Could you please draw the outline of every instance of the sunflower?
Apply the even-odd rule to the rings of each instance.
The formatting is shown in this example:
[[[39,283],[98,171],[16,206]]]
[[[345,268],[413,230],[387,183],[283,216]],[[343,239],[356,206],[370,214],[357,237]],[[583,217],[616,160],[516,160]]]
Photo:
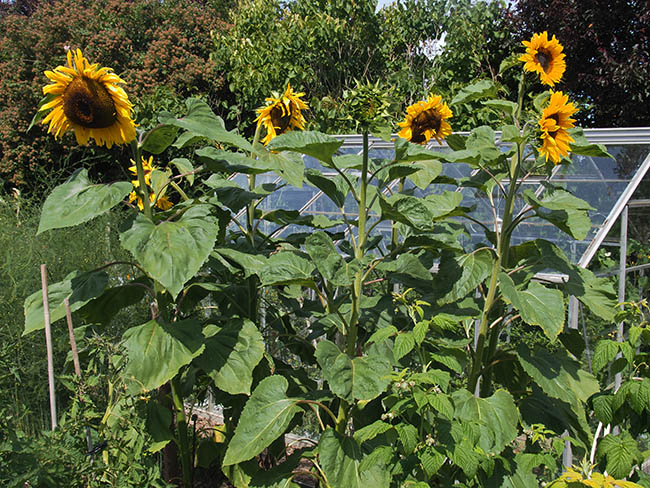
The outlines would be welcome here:
[[[67,52],[67,66],[58,66],[52,71],[45,71],[45,76],[53,82],[43,88],[44,94],[54,98],[41,107],[41,111],[53,109],[43,120],[43,124],[49,124],[48,133],[53,133],[56,139],[72,128],[79,144],[86,145],[91,137],[100,145],[106,145],[109,149],[114,144],[125,144],[136,138],[135,124],[131,117],[132,107],[125,92],[118,84],[125,82],[109,68],[101,67],[96,64],[89,64],[82,54],[81,50]]]
[[[167,210],[173,206],[173,203],[169,200],[167,196],[163,194],[156,200],[155,192],[149,191],[149,199],[151,204],[163,210]],[[147,160],[142,156],[142,164],[144,172],[144,176],[145,182],[148,187],[151,185],[151,173],[158,168],[153,165],[153,155]],[[137,206],[141,211],[144,207],[142,199],[134,189],[129,195],[129,203],[137,202]],[[133,166],[129,167],[129,171],[133,174],[137,176],[137,168],[134,161],[132,159]],[[139,188],[140,184],[138,179],[136,179],[131,182],[135,188]]]
[[[403,128],[399,131],[398,136],[415,143],[426,144],[433,136],[441,145],[443,139],[452,133],[451,126],[446,120],[454,115],[447,105],[448,104],[442,102],[441,96],[430,94],[426,101],[420,101],[408,107],[405,120],[397,125]]]
[[[519,57],[519,61],[525,62],[524,69],[527,71],[540,73],[540,81],[544,84],[552,86],[560,81],[566,69],[565,56],[563,52],[563,47],[556,38],[554,34],[549,41],[547,31],[540,34],[534,34],[530,41],[522,41],[526,49],[526,53]]]
[[[540,120],[538,121],[541,132],[541,136],[542,146],[540,150],[540,154],[545,157],[547,162],[550,158],[554,164],[558,164],[562,157],[568,155],[569,149],[569,144],[575,140],[568,134],[567,130],[573,127],[575,120],[570,117],[579,110],[572,103],[568,103],[568,95],[563,94],[561,91],[555,92],[551,90],[551,94],[549,104],[543,111]]]
[[[270,97],[266,98],[267,105],[257,109],[258,116],[255,120],[259,126],[263,124],[266,130],[266,136],[261,142],[266,145],[275,137],[288,131],[296,128],[304,130],[305,119],[300,110],[309,110],[308,106],[300,97],[305,95],[303,92],[295,93],[288,83],[287,88],[283,95],[278,98]]]

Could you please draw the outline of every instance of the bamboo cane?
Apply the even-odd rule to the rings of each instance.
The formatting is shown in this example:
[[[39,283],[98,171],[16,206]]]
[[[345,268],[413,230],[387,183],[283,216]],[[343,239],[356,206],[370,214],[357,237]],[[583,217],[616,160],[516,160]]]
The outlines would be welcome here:
[[[56,428],[57,424],[56,405],[56,401],[54,383],[53,352],[52,345],[50,321],[50,315],[48,293],[47,268],[45,264],[41,264],[41,276],[43,300],[44,323],[46,344],[48,371],[48,375],[49,395],[52,431]]]

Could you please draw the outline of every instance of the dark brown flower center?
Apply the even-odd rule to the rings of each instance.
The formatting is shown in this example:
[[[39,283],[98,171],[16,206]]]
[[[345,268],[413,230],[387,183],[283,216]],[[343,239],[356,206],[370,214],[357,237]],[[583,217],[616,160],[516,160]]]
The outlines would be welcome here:
[[[544,72],[548,72],[551,64],[552,56],[548,50],[544,49],[539,49],[535,57],[536,61],[543,67]]]
[[[84,78],[75,78],[66,88],[63,95],[63,109],[66,116],[70,121],[84,127],[93,128],[105,128],[110,126],[116,122],[117,114],[113,100],[109,93],[103,85],[95,80]]]
[[[412,122],[412,133],[411,142],[418,143],[426,142],[424,131],[433,129],[436,134],[439,132],[442,120],[440,115],[437,110],[430,108],[417,115]]]
[[[291,118],[289,111],[287,111],[284,105],[277,105],[271,109],[270,116],[271,120],[276,131],[277,135],[284,133],[287,129],[289,125]]]

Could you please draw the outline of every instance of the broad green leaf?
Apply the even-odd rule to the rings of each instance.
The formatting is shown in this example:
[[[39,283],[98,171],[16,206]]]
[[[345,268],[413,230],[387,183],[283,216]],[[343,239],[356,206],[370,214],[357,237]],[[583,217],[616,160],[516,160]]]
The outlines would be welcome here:
[[[141,149],[151,154],[157,155],[160,154],[170,146],[176,137],[179,130],[179,128],[175,126],[163,125],[158,125],[148,132],[141,144]]]
[[[214,174],[207,179],[203,180],[204,184],[212,189],[213,196],[209,202],[219,206],[226,207],[236,213],[250,203],[265,196],[264,193],[256,191],[249,191],[242,188],[235,182],[227,179],[220,175]]]
[[[311,258],[317,269],[325,279],[329,281],[335,286],[347,286],[353,283],[356,270],[355,266],[350,263],[346,263],[336,249],[330,237],[326,233],[318,231],[309,236],[305,242],[305,249]]]
[[[427,188],[441,173],[442,169],[442,162],[435,160],[419,162],[417,171],[407,177],[418,187],[423,190]]]
[[[316,215],[302,214],[297,210],[274,209],[262,215],[262,219],[275,223],[281,226],[294,225],[307,226],[322,229],[332,228],[343,223],[343,220],[331,220],[323,215]]]
[[[130,328],[123,335],[124,345],[127,351],[128,362],[124,374],[125,380],[131,384],[131,392],[148,391],[159,387],[174,377],[182,367],[188,364],[204,350],[203,337],[200,323],[190,319],[169,324],[154,319],[142,325]]]
[[[408,354],[414,349],[415,345],[415,339],[412,330],[408,332],[402,332],[397,335],[393,349],[393,352],[395,360],[398,361],[402,358]]]
[[[528,375],[539,385],[546,395],[574,405],[585,402],[594,394],[601,390],[598,383],[594,376],[580,368],[580,364],[570,358],[560,350],[554,353],[541,349],[536,350],[534,356],[524,345],[517,347],[517,353],[521,365]]]
[[[109,277],[104,271],[94,271],[83,273],[76,271],[67,276],[63,281],[48,285],[48,300],[50,312],[50,322],[52,323],[66,316],[64,300],[68,298],[71,311],[77,311],[92,299],[102,295],[108,283]],[[43,296],[41,289],[26,298],[24,302],[25,324],[23,335],[44,328]]]
[[[394,161],[418,161],[437,160],[441,158],[441,153],[427,148],[419,144],[412,143],[402,138],[399,137],[395,139],[395,154]],[[440,163],[437,161],[431,161],[434,162],[434,167],[438,167],[440,164],[440,170],[442,169]]]
[[[236,264],[243,272],[245,278],[254,275],[259,275],[266,263],[266,258],[261,255],[250,254],[233,249],[224,247],[224,248],[216,247],[213,252]]]
[[[493,109],[502,111],[510,117],[514,117],[518,108],[517,103],[509,101],[496,99],[491,99],[480,102],[484,105]]]
[[[282,152],[278,153],[265,151],[258,154],[260,159],[274,169],[272,170],[291,185],[300,188],[302,187],[304,176],[305,164],[300,154],[289,152]]]
[[[184,175],[184,177],[189,183],[191,186],[194,182],[194,177],[193,170],[194,172],[194,167],[192,163],[189,159],[185,158],[173,158],[169,164],[175,166],[181,175]]]
[[[417,428],[413,425],[406,423],[399,423],[395,425],[395,426],[404,454],[408,456],[413,453],[413,452],[417,446],[419,438],[419,434]]]
[[[92,184],[88,177],[88,171],[84,169],[79,169],[64,183],[56,187],[48,197],[43,205],[37,235],[49,229],[63,228],[77,225],[90,220],[104,213],[122,201],[133,189],[133,185],[129,182],[118,182],[110,184]]]
[[[596,345],[592,361],[593,371],[597,373],[615,359],[619,351],[619,346],[617,342],[607,339],[599,341]]]
[[[315,131],[291,131],[286,133],[282,134],[271,140],[267,147],[272,151],[293,151],[308,155],[326,163],[331,163],[332,157],[344,142],[326,134]]]
[[[466,103],[475,100],[485,98],[490,98],[495,96],[497,92],[497,87],[492,81],[486,80],[481,80],[460,90],[458,94],[452,99],[451,105],[455,105],[461,103]]]
[[[406,253],[398,256],[397,259],[390,261],[384,261],[377,265],[375,269],[388,273],[389,278],[400,281],[399,275],[405,275],[416,280],[425,281],[432,281],[432,274],[421,262],[418,257],[412,254]]]
[[[509,142],[518,143],[522,141],[523,139],[521,135],[520,129],[513,125],[506,125],[501,128],[501,142]]]
[[[253,159],[245,154],[221,150],[211,146],[207,146],[196,150],[195,152],[200,162],[204,164],[212,172],[218,172],[230,174],[234,173],[253,174],[260,174],[273,171],[273,166],[269,162],[258,159]]]
[[[330,486],[344,488],[368,488],[369,486],[381,488],[388,488],[390,477],[384,465],[374,464],[366,470],[361,470],[362,453],[356,441],[349,437],[345,437],[328,428],[321,436],[318,449],[320,465]]]
[[[421,465],[428,478],[431,477],[437,473],[446,460],[446,456],[436,448],[426,447],[426,448],[418,452],[418,457]],[[428,488],[429,484],[424,484]]]
[[[185,101],[188,112],[186,116],[178,119],[169,113],[164,113],[159,116],[160,123],[164,125],[171,125],[184,129],[188,133],[182,134],[174,145],[178,147],[190,141],[189,137],[194,138],[199,137],[203,137],[213,141],[231,145],[249,152],[253,149],[251,144],[241,136],[234,132],[230,132],[226,130],[222,119],[214,114],[207,103],[199,99],[191,98]]]
[[[613,419],[614,412],[613,407],[613,401],[614,399],[612,395],[602,394],[598,394],[592,398],[593,407],[596,418],[605,425],[612,423]]]
[[[379,202],[383,219],[391,220],[405,224],[422,231],[432,231],[435,227],[435,221],[447,216],[456,210],[463,198],[462,193],[445,191],[443,194],[435,194],[422,198],[401,194],[396,194],[387,198],[380,197]]]
[[[395,336],[398,332],[398,329],[391,325],[389,326],[380,328],[371,335],[367,342],[370,343],[375,343],[380,344],[390,337]]]
[[[295,284],[308,285],[313,283],[312,274],[315,268],[313,263],[309,260],[291,251],[282,251],[270,256],[261,271],[260,278],[264,286],[287,284]]]
[[[558,290],[545,287],[537,282],[530,282],[525,290],[520,290],[516,288],[510,276],[502,272],[499,275],[499,288],[507,302],[511,303],[515,309],[520,312],[522,320],[528,324],[540,326],[546,335],[551,341],[555,341],[564,326],[565,315],[564,300],[562,292]]]
[[[492,128],[488,126],[479,126],[471,131],[466,141],[466,146],[468,150],[475,151],[480,155],[482,160],[489,163],[496,159],[505,156],[496,145],[496,134]]]
[[[204,334],[207,338],[205,342],[205,350],[202,355],[197,358],[196,363],[213,381],[216,387],[232,395],[243,394],[249,395],[253,379],[253,370],[262,359],[264,352],[264,339],[254,323],[244,319],[232,318],[223,326],[209,324],[204,329]]]
[[[381,394],[386,388],[390,382],[391,363],[385,357],[374,355],[350,358],[333,343],[327,340],[322,340],[317,346],[315,355],[322,370],[324,379],[328,381],[331,391],[340,397],[349,401],[355,400],[372,400]]]
[[[162,284],[174,298],[179,294],[186,282],[194,276],[208,257],[216,239],[218,228],[217,219],[211,215],[211,207],[207,205],[198,205],[187,209],[177,221],[165,221],[156,225],[142,214],[138,214],[131,227],[119,236],[123,247],[130,251],[148,274]]]
[[[448,396],[444,394],[440,393],[427,393],[426,398],[428,404],[442,416],[449,420],[453,419],[454,413],[454,406]]]
[[[107,289],[99,296],[93,299],[79,309],[79,313],[88,322],[95,323],[108,324],[117,313],[123,309],[139,302],[144,298],[146,289],[142,286],[144,280],[138,280],[121,286],[114,287]]]
[[[153,440],[153,444],[149,446],[148,451],[154,453],[159,451],[173,439],[173,433],[171,432],[172,420],[172,413],[169,407],[163,406],[157,401],[151,401],[147,403],[146,430]]]
[[[456,418],[461,422],[479,422],[481,426],[481,435],[479,443],[483,451],[498,454],[510,443],[517,437],[517,428],[519,421],[518,411],[512,396],[506,390],[498,390],[491,396],[487,398],[476,398],[468,391],[464,389],[459,389],[452,394]]]
[[[313,169],[305,169],[305,177],[309,183],[320,190],[332,200],[338,208],[343,208],[346,197],[349,191],[349,187],[341,175],[331,176],[324,176],[320,171]]]
[[[262,380],[255,389],[243,409],[233,437],[230,441],[223,462],[224,467],[235,464],[251,459],[261,452],[280,436],[284,434],[293,418],[301,409],[297,404],[299,400],[287,397],[288,382],[283,376],[273,375]]]
[[[493,259],[491,251],[487,249],[481,249],[472,253],[464,255],[453,257],[449,254],[443,254],[438,272],[434,277],[434,289],[439,297],[438,304],[446,304],[458,301],[477,288],[490,274],[493,264]]]
[[[599,157],[615,159],[612,155],[608,153],[606,147],[601,144],[593,144],[588,141],[584,135],[582,128],[577,128],[569,129],[569,133],[575,141],[569,144],[572,153],[584,156]]]
[[[355,431],[354,434],[354,438],[357,443],[361,444],[366,441],[371,440],[378,436],[387,432],[394,428],[392,425],[381,420],[376,420],[375,422]]]
[[[591,222],[588,216],[587,210],[593,209],[590,205],[566,191],[557,189],[544,195],[541,200],[537,199],[532,191],[528,190],[524,191],[524,198],[535,210],[537,216],[553,224],[560,229],[576,239],[581,240],[585,238],[591,227]]]
[[[606,458],[606,471],[613,477],[619,479],[627,477],[635,465],[644,459],[638,448],[636,440],[632,438],[630,434],[625,431],[616,436],[609,434],[599,441],[598,446],[598,456]]]

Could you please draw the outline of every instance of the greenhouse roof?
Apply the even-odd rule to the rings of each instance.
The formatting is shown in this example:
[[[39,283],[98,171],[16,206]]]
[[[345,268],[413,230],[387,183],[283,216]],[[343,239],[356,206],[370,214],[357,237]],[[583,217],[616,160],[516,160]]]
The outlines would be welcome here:
[[[590,204],[595,209],[589,213],[593,225],[584,240],[577,240],[564,233],[548,222],[535,218],[522,223],[513,237],[513,244],[539,238],[554,242],[563,249],[573,263],[586,267],[616,220],[650,168],[650,128],[619,128],[615,129],[585,129],[584,133],[589,142],[604,144],[614,159],[591,156],[572,155],[572,165],[556,165],[550,181],[556,186],[564,187]],[[318,189],[305,185],[301,188],[287,186],[271,195],[264,205],[266,209],[279,208],[297,210],[302,214],[325,215],[332,218],[340,216],[339,209]],[[415,188],[415,195],[450,190],[463,192],[463,206],[475,206],[473,217],[489,226],[493,226],[493,216],[486,198],[472,188],[438,184],[421,191]],[[370,158],[391,158],[393,154],[393,143],[370,137]],[[463,163],[443,164],[443,175],[459,180],[471,176],[473,169],[468,165]],[[340,135],[344,142],[340,149],[341,154],[360,153],[362,149],[362,135]],[[521,189],[531,189],[539,195],[544,191],[543,184],[548,179],[542,175],[529,177]],[[472,242],[465,242],[466,246],[485,240],[484,233],[478,224],[465,220]],[[335,171],[323,167],[314,159],[305,156],[305,167],[318,169],[326,175],[335,175]],[[355,201],[349,197],[345,205],[346,213],[356,214]],[[436,141],[428,147],[445,151],[446,145],[439,146]],[[390,228],[379,225],[377,229],[386,233]],[[524,205],[523,199],[519,199],[519,208]],[[272,182],[275,178],[271,175],[265,175]],[[266,228],[266,232],[273,232],[273,228]],[[286,229],[276,234],[287,232]]]

